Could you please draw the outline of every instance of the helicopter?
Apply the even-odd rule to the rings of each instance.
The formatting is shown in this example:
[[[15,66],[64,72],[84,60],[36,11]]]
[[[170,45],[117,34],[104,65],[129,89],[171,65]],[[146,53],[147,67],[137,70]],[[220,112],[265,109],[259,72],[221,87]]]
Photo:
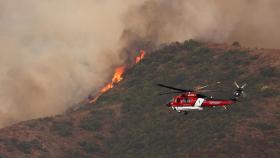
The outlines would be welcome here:
[[[189,111],[200,111],[204,109],[206,107],[224,107],[224,109],[227,109],[227,106],[235,103],[239,101],[240,96],[241,96],[245,97],[246,95],[244,91],[244,89],[247,85],[246,83],[241,86],[239,86],[237,82],[234,82],[234,84],[237,88],[233,94],[233,97],[229,99],[218,99],[211,96],[208,96],[201,93],[205,93],[213,91],[217,91],[215,90],[205,90],[205,88],[209,86],[209,85],[197,87],[193,89],[185,89],[177,88],[170,86],[162,84],[157,84],[158,86],[169,89],[173,90],[175,91],[164,93],[160,93],[160,95],[179,93],[181,93],[182,94],[173,97],[166,105],[167,106],[176,111],[179,113],[184,112],[184,114],[188,114]],[[217,82],[218,85],[222,82]]]

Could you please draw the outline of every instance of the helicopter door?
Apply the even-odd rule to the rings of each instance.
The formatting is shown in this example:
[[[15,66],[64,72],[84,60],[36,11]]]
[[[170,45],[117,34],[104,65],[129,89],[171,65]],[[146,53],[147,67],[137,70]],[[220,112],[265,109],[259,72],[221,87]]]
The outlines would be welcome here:
[[[203,103],[205,99],[201,98],[198,98],[195,103],[194,107],[201,107],[201,106]]]
[[[176,102],[177,105],[181,103],[181,98],[176,98],[175,102]]]
[[[184,106],[186,104],[188,103],[188,99],[187,98],[183,98],[181,102]]]

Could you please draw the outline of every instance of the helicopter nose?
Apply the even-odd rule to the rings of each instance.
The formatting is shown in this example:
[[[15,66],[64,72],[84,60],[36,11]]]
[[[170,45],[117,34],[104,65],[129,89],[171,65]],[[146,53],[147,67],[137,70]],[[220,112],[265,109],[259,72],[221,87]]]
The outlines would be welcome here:
[[[167,107],[171,107],[171,103],[169,101],[166,105]]]

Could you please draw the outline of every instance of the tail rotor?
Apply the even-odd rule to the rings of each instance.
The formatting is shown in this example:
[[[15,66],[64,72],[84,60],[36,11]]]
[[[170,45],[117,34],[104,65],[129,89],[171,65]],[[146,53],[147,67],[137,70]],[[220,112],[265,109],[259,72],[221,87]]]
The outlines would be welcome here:
[[[238,89],[234,92],[234,96],[233,100],[238,100],[240,96],[246,97],[247,95],[244,91],[244,89],[247,85],[247,83],[246,83],[241,86],[239,86],[237,82],[234,82],[234,84],[237,88]]]

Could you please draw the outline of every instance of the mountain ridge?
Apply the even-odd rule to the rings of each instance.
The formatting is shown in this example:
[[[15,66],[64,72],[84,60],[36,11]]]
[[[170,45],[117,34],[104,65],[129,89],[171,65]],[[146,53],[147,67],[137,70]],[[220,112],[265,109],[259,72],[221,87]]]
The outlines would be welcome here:
[[[65,158],[78,157],[115,157],[160,157],[164,158],[173,157],[275,157],[280,154],[280,148],[279,124],[280,120],[279,105],[280,98],[279,69],[279,50],[267,49],[257,49],[243,48],[239,44],[232,45],[208,43],[203,43],[192,40],[188,40],[182,43],[176,42],[163,46],[154,52],[148,54],[145,59],[125,72],[123,81],[104,94],[93,104],[86,103],[77,109],[58,116],[32,120],[13,125],[0,130],[0,157],[38,157],[42,158],[47,157]],[[221,88],[229,92],[224,94],[212,94],[227,98],[232,95],[234,88],[232,84],[235,81],[248,82],[248,87],[244,90],[250,95],[239,103],[229,107],[227,111],[219,108],[211,109],[206,109],[202,112],[193,112],[186,116],[178,114],[164,106],[171,96],[158,96],[160,88],[156,87],[156,83],[166,83],[180,87],[193,87],[199,84],[209,84],[220,80],[223,84]]]

